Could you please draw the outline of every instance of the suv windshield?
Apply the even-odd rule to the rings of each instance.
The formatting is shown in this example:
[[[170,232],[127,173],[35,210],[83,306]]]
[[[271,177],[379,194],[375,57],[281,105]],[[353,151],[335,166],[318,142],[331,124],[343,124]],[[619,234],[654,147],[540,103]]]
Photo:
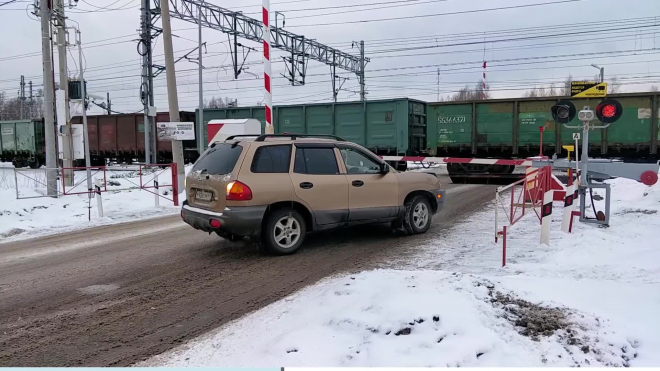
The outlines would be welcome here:
[[[213,148],[209,148],[198,160],[195,164],[192,171],[198,171],[212,175],[221,175],[228,174],[232,172],[243,149],[243,147],[239,145],[228,144],[224,143],[218,143]]]

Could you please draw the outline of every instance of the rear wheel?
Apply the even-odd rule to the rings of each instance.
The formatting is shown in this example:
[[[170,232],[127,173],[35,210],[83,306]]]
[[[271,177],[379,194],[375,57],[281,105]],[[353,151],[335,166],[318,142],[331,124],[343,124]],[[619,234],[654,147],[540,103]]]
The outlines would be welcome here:
[[[295,253],[300,247],[305,239],[306,229],[305,222],[302,216],[296,211],[292,209],[281,209],[274,212],[269,216],[265,231],[263,236],[264,244],[268,252],[278,255],[287,255]]]
[[[403,220],[403,224],[404,228],[408,234],[419,234],[424,233],[429,229],[432,218],[432,210],[429,201],[423,196],[416,196],[405,203],[405,212]]]

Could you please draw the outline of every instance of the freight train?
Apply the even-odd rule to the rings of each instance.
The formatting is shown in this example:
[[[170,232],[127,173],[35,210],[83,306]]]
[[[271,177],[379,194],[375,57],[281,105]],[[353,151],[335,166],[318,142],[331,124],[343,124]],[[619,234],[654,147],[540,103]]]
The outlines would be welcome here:
[[[90,144],[91,166],[102,166],[109,160],[130,164],[135,160],[143,161],[145,154],[144,147],[144,114],[116,114],[112,115],[88,115],[88,132]],[[11,162],[17,167],[23,167],[27,166],[35,168],[45,164],[45,147],[44,124],[43,120],[0,121],[0,159],[4,162]],[[172,161],[171,141],[156,141],[155,150],[158,163],[167,163]],[[199,156],[195,140],[184,141],[184,155],[186,162],[194,162]],[[73,117],[74,140],[83,140],[76,137],[75,133],[82,131],[82,117]],[[181,121],[195,122],[195,112],[180,112]],[[157,113],[156,123],[169,121],[169,113]],[[85,163],[82,156],[74,162],[74,166],[82,167]],[[152,126],[151,133],[156,129]]]
[[[572,134],[578,130],[556,125],[552,117],[551,108],[559,99],[570,99],[578,109],[588,104],[593,108],[601,99],[543,98],[498,99],[461,102],[425,102],[407,98],[358,102],[346,102],[274,106],[273,119],[276,133],[333,134],[362,145],[382,156],[439,156],[513,159],[539,155],[539,126],[544,128],[543,154],[550,156],[556,153],[561,157],[566,155],[563,145],[572,144]],[[589,156],[620,158],[630,161],[658,161],[658,123],[660,94],[653,92],[609,95],[622,104],[623,113],[620,119],[606,130],[596,130],[590,133]],[[90,151],[95,164],[110,159],[127,162],[144,158],[143,114],[89,116]],[[35,165],[31,158],[43,159],[43,129],[37,128],[39,122],[35,122],[34,129],[24,135],[34,135],[34,140],[17,152],[18,145],[2,151],[3,160],[18,158]],[[205,125],[211,119],[233,119],[256,118],[265,126],[264,106],[204,110]],[[479,165],[468,167],[464,164],[449,165],[450,173],[507,173],[513,171],[512,167],[497,165]],[[200,153],[194,140],[183,143],[186,161],[194,161]],[[170,142],[157,142],[159,162],[171,162]],[[181,112],[182,121],[195,121],[195,113]],[[167,114],[159,114],[156,121],[167,121]],[[396,164],[399,169],[405,169],[405,162]],[[81,123],[80,118],[74,118],[73,123]],[[577,118],[570,125],[579,125]],[[5,144],[5,129],[1,142]]]

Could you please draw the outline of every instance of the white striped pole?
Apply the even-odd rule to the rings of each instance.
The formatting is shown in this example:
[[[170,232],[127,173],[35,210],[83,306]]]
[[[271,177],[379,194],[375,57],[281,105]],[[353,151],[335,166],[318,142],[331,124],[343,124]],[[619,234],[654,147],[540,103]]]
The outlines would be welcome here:
[[[263,46],[264,68],[264,86],[266,91],[265,94],[265,119],[266,121],[265,134],[274,134],[274,131],[272,117],[272,101],[271,78],[272,73],[270,55],[270,35],[269,12],[270,9],[269,0],[263,0],[262,7],[263,7],[262,12],[263,19],[262,20],[264,26],[263,31]]]
[[[563,215],[562,220],[562,226],[561,228],[564,233],[569,233],[569,229],[570,225],[571,215],[574,209],[575,193],[575,184],[570,184],[566,189],[566,193],[564,203]]]
[[[541,209],[541,243],[549,246],[551,220],[553,197],[554,199],[554,191],[551,185],[551,167],[545,167],[542,175],[543,193],[543,203]]]

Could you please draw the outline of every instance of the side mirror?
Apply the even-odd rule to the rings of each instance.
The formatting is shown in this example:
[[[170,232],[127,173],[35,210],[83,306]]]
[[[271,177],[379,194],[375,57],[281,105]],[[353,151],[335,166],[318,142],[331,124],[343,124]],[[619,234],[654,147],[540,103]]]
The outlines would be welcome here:
[[[381,163],[380,166],[380,172],[381,174],[385,174],[390,172],[390,170],[389,166],[385,163]]]

